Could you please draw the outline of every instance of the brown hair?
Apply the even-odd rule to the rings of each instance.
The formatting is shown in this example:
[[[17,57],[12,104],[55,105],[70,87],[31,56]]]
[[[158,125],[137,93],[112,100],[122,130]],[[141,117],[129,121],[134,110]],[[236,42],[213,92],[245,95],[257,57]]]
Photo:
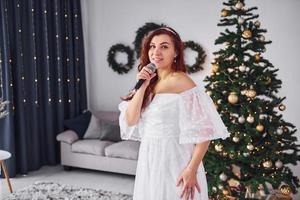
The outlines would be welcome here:
[[[180,37],[176,31],[169,27],[161,27],[151,32],[143,39],[141,51],[140,63],[138,67],[138,71],[141,71],[143,67],[150,63],[149,57],[148,54],[150,47],[150,43],[153,37],[155,36],[164,34],[170,36],[174,44],[175,50],[177,55],[175,58],[173,63],[171,67],[173,72],[187,72],[186,67],[184,61],[184,57],[183,53],[184,47],[183,43]],[[151,101],[151,94],[153,94],[153,92],[154,88],[157,83],[158,77],[156,76],[152,78],[145,92],[142,105],[142,111]],[[122,99],[126,101],[130,100],[133,98],[134,94],[135,93],[131,92],[126,96],[122,98]]]

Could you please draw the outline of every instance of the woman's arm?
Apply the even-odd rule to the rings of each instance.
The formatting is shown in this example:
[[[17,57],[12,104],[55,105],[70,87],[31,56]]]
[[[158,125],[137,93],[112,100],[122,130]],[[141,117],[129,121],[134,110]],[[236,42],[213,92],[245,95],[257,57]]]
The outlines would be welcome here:
[[[197,172],[197,170],[200,164],[203,159],[204,156],[207,151],[210,141],[206,141],[201,143],[196,144],[196,145],[193,152],[192,158],[187,167],[189,169],[193,171],[193,172]]]
[[[182,187],[181,198],[183,197],[187,200],[191,197],[191,199],[194,199],[195,194],[195,190],[196,190],[200,193],[201,188],[200,187],[197,178],[197,170],[208,148],[210,141],[206,141],[201,143],[196,144],[196,145],[193,152],[192,158],[187,166],[181,173],[177,180],[176,186],[177,185]]]
[[[128,126],[132,126],[138,123],[141,113],[141,109],[145,92],[145,91],[149,84],[151,79],[156,76],[156,73],[152,73],[152,71],[146,67],[144,67],[137,75],[137,80],[142,79],[144,79],[145,80],[141,87],[139,88],[131,100],[129,101],[127,109],[125,115],[126,122]]]
[[[139,88],[131,100],[129,101],[127,109],[125,114],[126,122],[129,125],[127,126],[132,126],[136,124],[138,121],[140,117],[141,109],[142,104],[144,95],[146,88],[144,87],[140,87],[142,88]]]

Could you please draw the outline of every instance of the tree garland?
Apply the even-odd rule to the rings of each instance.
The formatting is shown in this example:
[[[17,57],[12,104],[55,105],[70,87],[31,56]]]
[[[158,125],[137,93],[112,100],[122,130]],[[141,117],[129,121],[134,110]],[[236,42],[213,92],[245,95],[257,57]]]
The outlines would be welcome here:
[[[120,74],[126,73],[133,68],[134,61],[133,54],[134,54],[133,50],[129,47],[119,43],[120,44],[116,44],[111,47],[108,52],[107,60],[109,64],[109,65],[112,69]],[[127,55],[127,62],[126,64],[120,63],[117,62],[115,57],[117,52],[126,53]]]
[[[136,36],[134,42],[133,41],[135,51],[136,53],[136,58],[138,59],[140,57],[140,53],[142,41],[145,36],[150,32],[161,27],[162,27],[166,26],[163,24],[160,25],[155,23],[149,22],[143,26],[139,28],[136,32]]]
[[[203,68],[202,64],[205,62],[206,55],[205,52],[201,46],[199,44],[192,41],[186,41],[188,42],[184,42],[184,45],[185,49],[190,48],[192,50],[197,52],[196,62],[192,65],[191,66],[187,65],[187,70],[189,74],[197,72],[204,69]]]

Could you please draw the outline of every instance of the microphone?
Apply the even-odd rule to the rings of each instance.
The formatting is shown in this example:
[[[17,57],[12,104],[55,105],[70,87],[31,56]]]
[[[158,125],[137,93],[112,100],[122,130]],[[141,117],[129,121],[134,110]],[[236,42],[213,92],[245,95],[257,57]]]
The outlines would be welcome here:
[[[135,91],[138,90],[145,81],[145,79],[139,79],[134,88]],[[156,68],[155,64],[153,63],[149,63],[149,64],[144,67],[146,67],[151,70],[151,74],[155,72]]]

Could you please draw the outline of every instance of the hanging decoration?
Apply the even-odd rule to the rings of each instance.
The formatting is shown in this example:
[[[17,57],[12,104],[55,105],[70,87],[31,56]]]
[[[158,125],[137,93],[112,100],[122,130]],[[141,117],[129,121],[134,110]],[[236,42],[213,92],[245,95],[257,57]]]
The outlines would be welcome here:
[[[201,46],[193,41],[186,41],[188,42],[184,42],[184,45],[185,49],[189,48],[194,51],[197,52],[197,56],[195,60],[196,60],[194,64],[189,66],[190,65],[186,65],[187,67],[188,73],[194,73],[204,69],[203,68],[202,64],[205,62],[206,55],[205,52]]]
[[[133,68],[134,61],[133,54],[134,53],[132,49],[130,47],[119,43],[112,46],[109,50],[107,58],[109,65],[112,69],[120,74],[126,73]],[[125,64],[116,62],[116,54],[118,53],[126,53],[127,55],[127,63]]]

